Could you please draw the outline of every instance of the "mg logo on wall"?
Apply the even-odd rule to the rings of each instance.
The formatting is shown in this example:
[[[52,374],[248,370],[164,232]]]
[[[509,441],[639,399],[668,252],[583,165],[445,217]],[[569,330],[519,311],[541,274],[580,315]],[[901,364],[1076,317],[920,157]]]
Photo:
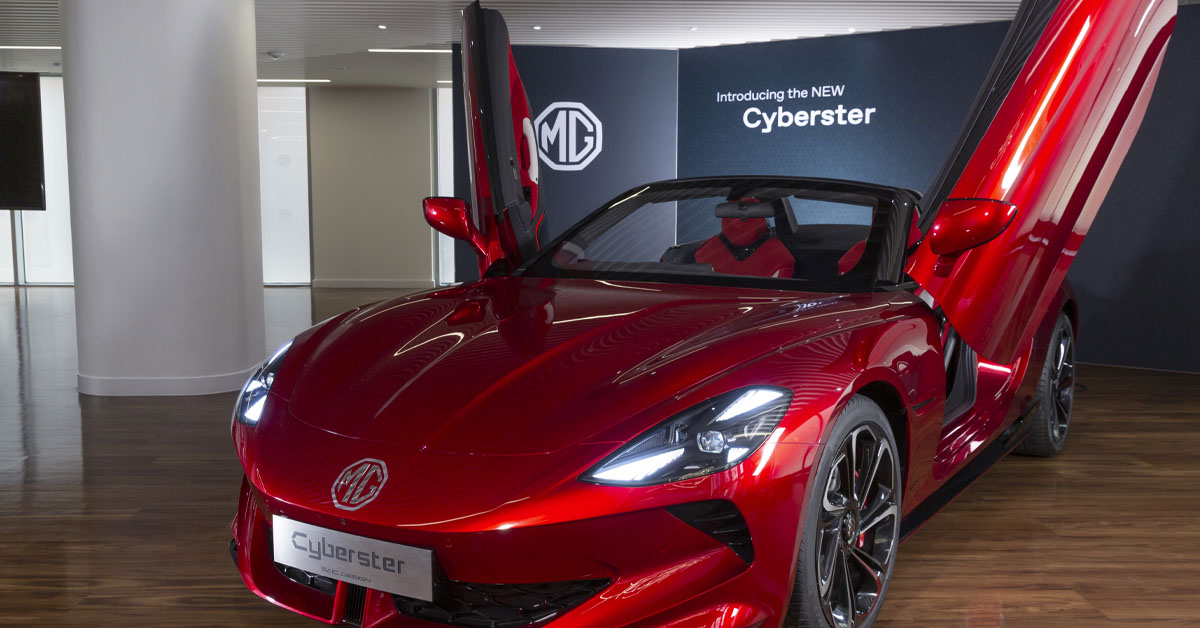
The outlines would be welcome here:
[[[603,149],[603,127],[601,121],[584,104],[576,102],[556,102],[547,107],[538,117],[535,122],[538,141],[538,151],[542,161],[552,169],[562,171],[580,171],[587,167]]]
[[[387,479],[387,471],[386,464],[380,460],[367,458],[354,463],[345,468],[334,482],[331,491],[335,507],[345,510],[357,510],[376,498],[380,492]]]

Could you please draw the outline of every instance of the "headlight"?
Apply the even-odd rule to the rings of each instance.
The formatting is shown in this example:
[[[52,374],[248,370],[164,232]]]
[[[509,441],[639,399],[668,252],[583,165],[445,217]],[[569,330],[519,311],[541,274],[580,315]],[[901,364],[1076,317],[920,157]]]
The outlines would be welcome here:
[[[672,482],[706,475],[732,468],[756,451],[770,436],[782,419],[792,399],[791,391],[773,387],[751,387],[723,394],[691,408],[660,424],[636,438],[583,475],[581,480],[594,483],[627,486],[643,486]]]
[[[253,426],[260,420],[268,394],[276,376],[293,341],[290,340],[272,354],[270,358],[260,367],[246,383],[239,394],[235,407],[235,419],[241,423]]]

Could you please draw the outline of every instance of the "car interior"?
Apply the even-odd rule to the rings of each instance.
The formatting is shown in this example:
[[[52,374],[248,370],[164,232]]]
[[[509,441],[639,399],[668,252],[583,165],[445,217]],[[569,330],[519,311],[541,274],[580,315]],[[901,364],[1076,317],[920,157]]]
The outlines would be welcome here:
[[[714,273],[757,277],[806,279],[817,281],[845,275],[858,265],[866,250],[871,224],[835,224],[805,220],[802,212],[799,218],[789,195],[772,198],[748,197],[720,203],[715,206],[714,216],[720,220],[720,231],[708,238],[671,246],[659,259],[663,264],[686,265],[702,264],[711,266]],[[921,235],[915,224],[909,236],[909,247],[919,241]]]
[[[793,288],[823,292],[858,292],[901,283],[905,252],[920,241],[915,192],[832,180],[769,179],[765,178],[694,179],[664,182],[629,192],[563,236],[544,259],[536,260],[526,271],[534,275],[597,278],[618,278],[674,282],[685,276],[690,283],[768,287],[776,280],[795,282]]]

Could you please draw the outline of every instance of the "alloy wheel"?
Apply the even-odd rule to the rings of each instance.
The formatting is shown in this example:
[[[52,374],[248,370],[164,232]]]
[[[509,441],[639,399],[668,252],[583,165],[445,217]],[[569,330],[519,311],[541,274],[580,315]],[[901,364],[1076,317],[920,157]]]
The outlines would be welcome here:
[[[850,433],[840,447],[823,494],[818,533],[817,574],[818,593],[827,621],[836,628],[851,628],[869,616],[878,604],[885,587],[899,534],[899,510],[897,502],[898,470],[894,453],[888,441],[876,426],[864,425]]]
[[[1061,442],[1065,437],[1068,430],[1073,402],[1075,382],[1075,361],[1073,336],[1070,329],[1066,328],[1061,331],[1058,344],[1055,350],[1054,365],[1051,374],[1051,381],[1053,385],[1052,395],[1054,404],[1054,420],[1052,424],[1052,436],[1055,442]]]

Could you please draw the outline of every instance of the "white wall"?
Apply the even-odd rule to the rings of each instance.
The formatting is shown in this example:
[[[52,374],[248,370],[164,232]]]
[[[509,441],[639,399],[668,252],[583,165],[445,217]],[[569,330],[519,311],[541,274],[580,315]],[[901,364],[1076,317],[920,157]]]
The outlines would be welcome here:
[[[429,287],[433,285],[433,232],[422,217],[421,200],[433,194],[433,99],[432,90],[424,89],[310,87],[308,104],[314,287]]]
[[[259,122],[259,151],[263,249],[263,279],[266,284],[307,284],[311,281],[306,94],[304,87],[258,87]]]

